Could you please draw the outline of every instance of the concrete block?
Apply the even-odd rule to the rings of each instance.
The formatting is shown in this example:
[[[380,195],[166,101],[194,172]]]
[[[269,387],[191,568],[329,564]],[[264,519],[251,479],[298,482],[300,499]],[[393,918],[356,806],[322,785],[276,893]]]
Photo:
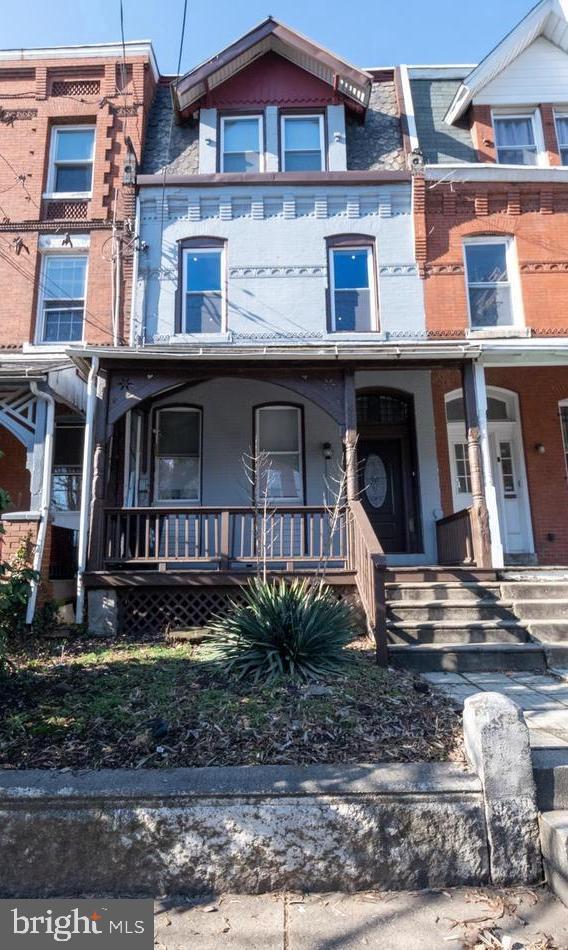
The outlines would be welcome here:
[[[118,599],[116,590],[89,590],[88,595],[88,631],[91,636],[116,636],[118,628]]]
[[[528,730],[521,708],[509,698],[498,692],[484,692],[466,699],[464,707],[464,736],[466,752],[483,785],[492,882],[499,885],[517,885],[539,882],[543,874],[540,847],[535,785],[533,775]]]

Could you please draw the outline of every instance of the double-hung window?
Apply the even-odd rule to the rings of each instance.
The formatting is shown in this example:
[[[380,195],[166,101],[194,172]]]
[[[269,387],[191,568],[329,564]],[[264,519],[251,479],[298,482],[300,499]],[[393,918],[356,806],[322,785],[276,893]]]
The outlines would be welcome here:
[[[331,318],[332,330],[338,332],[365,332],[377,329],[377,318],[375,302],[374,263],[372,246],[330,247],[329,255]]]
[[[470,321],[472,329],[481,329],[489,327],[510,326],[515,325],[515,313],[513,289],[511,281],[512,259],[513,252],[511,243],[508,239],[489,238],[468,242],[464,246]]]
[[[559,410],[561,430],[566,468],[566,473],[568,478],[568,400],[564,400],[559,405]]]
[[[568,165],[568,112],[558,113],[558,111],[555,115],[556,130],[558,143],[562,165]]]
[[[190,502],[199,503],[200,498],[201,464],[201,410],[193,407],[174,407],[158,410],[156,416],[155,471],[154,479],[155,499],[159,502]]]
[[[84,433],[84,423],[70,418],[56,424],[55,430],[53,464],[51,505],[53,509],[60,511],[78,511],[80,506]]]
[[[45,343],[82,341],[85,307],[85,297],[87,266],[87,256],[64,253],[43,255],[40,282],[40,326],[39,341]]]
[[[323,115],[282,115],[281,120],[282,170],[290,172],[311,171],[321,171],[324,167],[324,148]]]
[[[246,115],[244,116],[226,116],[221,118],[221,144],[220,171],[227,173],[257,172],[262,171],[263,138],[262,117],[258,115]]]
[[[215,333],[223,330],[224,320],[224,247],[190,247],[183,250],[184,270],[184,290],[185,302],[182,319],[181,331],[187,333]]]
[[[257,408],[255,423],[256,436],[255,455],[256,462],[255,487],[257,502],[266,500],[272,502],[289,502],[301,504],[303,500],[302,448],[302,413],[299,407],[287,405],[271,405]]]
[[[493,115],[493,120],[498,162],[503,164],[522,165],[538,165],[539,151],[536,134],[534,113],[507,115]]]
[[[82,127],[65,126],[52,128],[51,157],[47,187],[48,193],[55,195],[90,195],[92,188],[95,133],[94,127]]]

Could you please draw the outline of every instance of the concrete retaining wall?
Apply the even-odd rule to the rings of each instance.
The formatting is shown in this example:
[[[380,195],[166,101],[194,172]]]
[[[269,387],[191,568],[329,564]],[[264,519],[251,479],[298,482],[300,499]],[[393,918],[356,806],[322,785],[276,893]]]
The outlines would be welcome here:
[[[140,895],[199,893],[214,891],[266,892],[283,888],[315,891],[363,889],[373,887],[400,889],[487,883],[490,875],[481,782],[453,765],[421,765],[291,768],[281,767],[182,769],[167,771],[106,771],[78,774],[31,771],[0,774],[0,894],[5,897],[78,896],[83,894]]]

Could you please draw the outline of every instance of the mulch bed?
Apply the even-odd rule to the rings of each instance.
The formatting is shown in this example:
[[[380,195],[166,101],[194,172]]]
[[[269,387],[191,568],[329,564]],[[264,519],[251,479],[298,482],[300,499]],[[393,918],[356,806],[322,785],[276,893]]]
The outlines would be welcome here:
[[[158,768],[187,766],[438,761],[463,761],[461,717],[452,703],[414,674],[376,668],[367,642],[354,644],[346,675],[304,685],[284,680],[272,686],[255,686],[235,679],[214,657],[209,646],[200,644],[87,640],[35,644],[10,655],[15,668],[0,680],[0,767],[53,769],[132,768]]]

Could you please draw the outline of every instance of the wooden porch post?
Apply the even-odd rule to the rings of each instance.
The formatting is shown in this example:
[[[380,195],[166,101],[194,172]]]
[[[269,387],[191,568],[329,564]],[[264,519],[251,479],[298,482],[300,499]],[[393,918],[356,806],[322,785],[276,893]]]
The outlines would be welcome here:
[[[356,394],[353,371],[346,371],[344,377],[344,401],[345,413],[343,439],[345,450],[346,484],[347,501],[352,501],[357,498],[358,490],[357,467],[357,428],[356,405]]]
[[[106,460],[107,438],[107,423],[110,377],[104,371],[100,371],[98,385],[103,388],[101,393],[97,392],[94,428],[93,467],[92,485],[83,487],[85,491],[90,489],[91,505],[90,518],[89,543],[87,565],[89,571],[102,570],[104,563],[104,549],[106,525],[104,512],[106,491]]]
[[[471,529],[476,566],[480,568],[492,567],[491,534],[489,516],[485,492],[479,411],[475,382],[475,369],[473,361],[467,360],[462,364],[462,374],[465,416],[472,498],[472,520]]]

